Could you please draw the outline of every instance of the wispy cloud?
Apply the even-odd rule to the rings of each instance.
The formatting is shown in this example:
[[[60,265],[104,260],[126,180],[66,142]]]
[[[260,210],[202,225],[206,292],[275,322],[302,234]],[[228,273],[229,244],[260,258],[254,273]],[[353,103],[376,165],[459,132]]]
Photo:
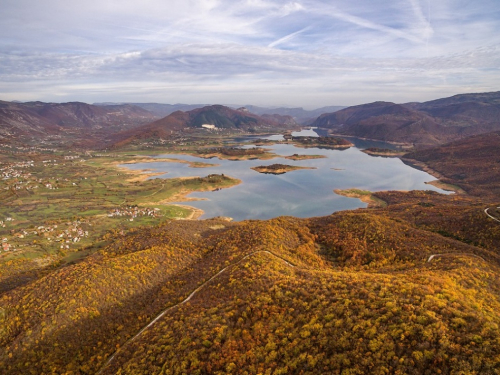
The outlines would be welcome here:
[[[211,97],[226,103],[236,96],[260,99],[267,99],[295,105],[315,101],[319,106],[329,104],[353,104],[368,100],[423,100],[464,91],[497,90],[500,86],[498,70],[500,66],[500,4],[495,0],[482,0],[466,3],[456,0],[399,0],[361,1],[343,0],[246,0],[237,2],[226,0],[147,0],[143,1],[89,0],[84,4],[51,0],[40,2],[32,0],[4,0],[0,17],[0,28],[5,34],[0,40],[0,99],[8,99],[65,98],[69,100],[120,100],[121,95],[138,102],[143,99],[161,101],[182,96],[188,103]]]

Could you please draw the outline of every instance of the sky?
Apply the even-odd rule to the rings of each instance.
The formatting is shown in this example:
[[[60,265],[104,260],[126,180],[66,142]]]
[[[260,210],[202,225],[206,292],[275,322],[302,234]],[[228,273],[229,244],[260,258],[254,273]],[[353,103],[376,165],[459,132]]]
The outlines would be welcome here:
[[[244,104],[314,108],[332,105],[353,105],[382,100],[399,103],[430,100],[462,93],[500,91],[500,0],[241,0],[2,0],[0,16],[0,100],[63,102],[71,101],[96,102],[142,102],[204,104]]]

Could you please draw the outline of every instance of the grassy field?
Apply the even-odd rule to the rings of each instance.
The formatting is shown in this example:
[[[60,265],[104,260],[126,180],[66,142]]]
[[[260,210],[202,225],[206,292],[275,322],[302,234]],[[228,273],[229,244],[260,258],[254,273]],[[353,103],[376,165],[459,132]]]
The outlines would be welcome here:
[[[139,171],[125,171],[115,166],[137,159],[137,155],[128,153],[105,154],[96,152],[84,154],[53,152],[42,153],[2,154],[0,158],[0,202],[0,235],[2,243],[0,250],[0,262],[18,258],[36,258],[45,256],[57,259],[73,259],[78,256],[74,253],[103,242],[109,233],[124,233],[135,227],[156,224],[164,220],[189,218],[193,211],[185,207],[168,204],[173,201],[182,201],[185,195],[193,191],[201,191],[232,186],[239,181],[224,176],[212,175],[203,178],[173,179],[148,178],[150,174]],[[206,167],[201,163],[192,167]]]

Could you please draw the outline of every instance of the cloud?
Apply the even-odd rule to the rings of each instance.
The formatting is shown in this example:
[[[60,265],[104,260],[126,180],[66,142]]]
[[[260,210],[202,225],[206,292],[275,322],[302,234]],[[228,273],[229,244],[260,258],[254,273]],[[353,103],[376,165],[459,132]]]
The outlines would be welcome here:
[[[328,0],[245,0],[236,2],[227,0],[145,0],[141,2],[130,0],[89,0],[84,3],[64,2],[60,0],[4,0],[0,17],[0,26],[5,35],[0,41],[0,98],[22,99],[40,94],[46,97],[78,100],[82,97],[114,101],[113,94],[141,101],[142,96],[161,101],[181,93],[188,103],[212,96],[227,102],[237,96],[298,104],[316,101],[319,105],[360,103],[361,99],[376,100],[381,96],[388,100],[393,89],[397,98],[405,97],[420,101],[423,95],[434,99],[444,92],[471,90],[498,89],[500,58],[500,3],[494,0],[464,3],[458,0],[431,1],[427,0],[376,1]]]

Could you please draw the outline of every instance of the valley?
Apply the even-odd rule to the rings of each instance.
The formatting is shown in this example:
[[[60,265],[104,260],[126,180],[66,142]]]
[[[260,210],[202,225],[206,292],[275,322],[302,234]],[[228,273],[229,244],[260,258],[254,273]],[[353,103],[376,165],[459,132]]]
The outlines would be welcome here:
[[[391,123],[384,105],[369,106],[370,122],[378,130],[359,133],[361,126],[299,130],[300,126],[289,118],[259,116],[221,106],[210,106],[168,115],[152,122],[91,133],[87,141],[77,132],[62,140],[56,128],[42,143],[25,144],[22,133],[2,138],[0,161],[0,373],[5,374],[209,374],[323,374],[435,374],[494,374],[500,372],[500,256],[499,189],[500,137],[497,131],[467,136],[414,133],[394,138],[389,126],[383,135],[378,123],[382,117]],[[461,98],[390,109],[399,119],[423,111],[436,118],[443,115],[443,105],[459,106]],[[324,136],[325,131],[376,138],[379,142]],[[254,172],[253,166],[279,170],[283,165],[295,170],[277,175]],[[335,121],[354,120],[359,108],[349,108],[338,114]],[[410,142],[406,150],[379,141],[389,140]],[[222,131],[200,127],[208,122]],[[316,121],[334,121],[327,114]],[[442,188],[460,190],[460,194],[445,192]],[[493,95],[471,97],[483,101]]]

